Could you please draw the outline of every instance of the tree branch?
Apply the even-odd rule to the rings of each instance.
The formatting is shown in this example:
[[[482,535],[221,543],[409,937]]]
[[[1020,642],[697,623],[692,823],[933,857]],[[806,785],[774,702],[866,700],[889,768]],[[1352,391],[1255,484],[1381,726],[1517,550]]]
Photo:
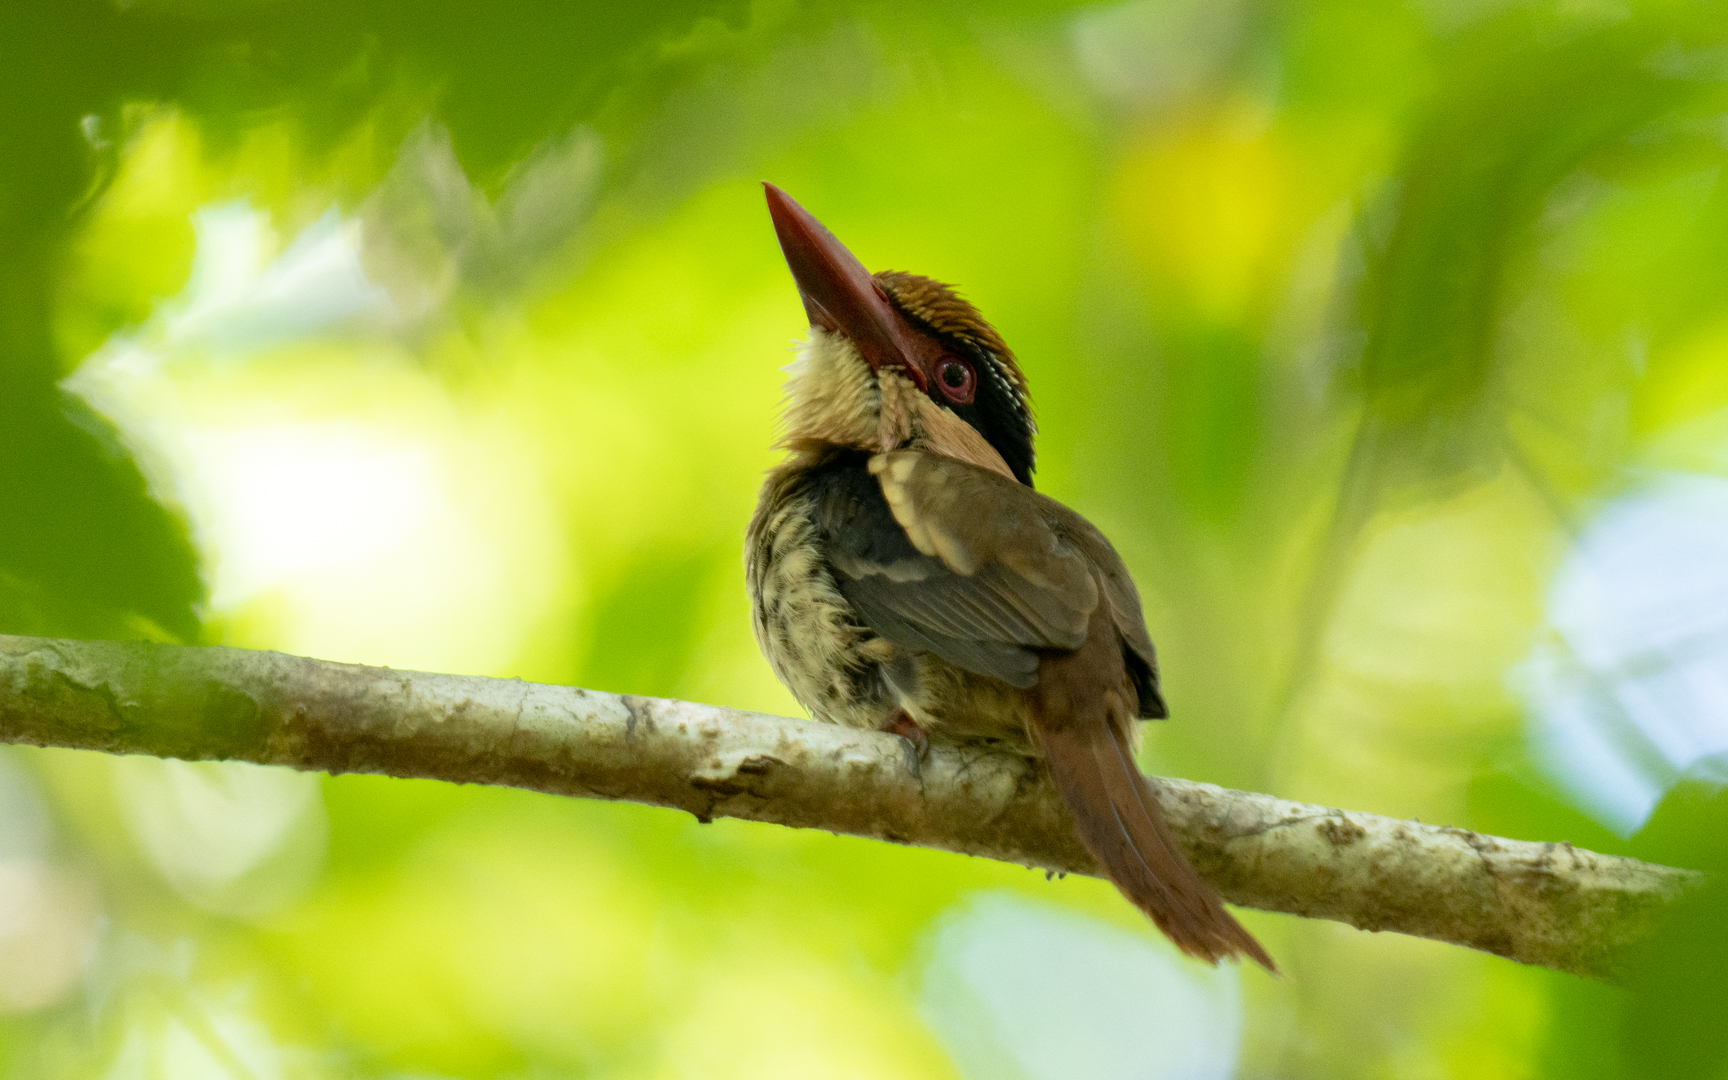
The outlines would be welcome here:
[[[726,816],[925,846],[1065,872],[1098,874],[1054,791],[1024,759],[1008,754],[934,744],[918,772],[898,737],[704,705],[505,680],[367,668],[258,651],[0,636],[0,741],[191,759],[233,759],[333,773],[357,772],[514,786],[560,795],[633,801],[685,810],[704,821]],[[1572,973],[1613,978],[1663,905],[1701,877],[1694,873],[1550,843],[1535,843],[1303,804],[1182,780],[1164,780],[1160,798],[1174,830],[1199,872],[1235,904],[1437,939]]]

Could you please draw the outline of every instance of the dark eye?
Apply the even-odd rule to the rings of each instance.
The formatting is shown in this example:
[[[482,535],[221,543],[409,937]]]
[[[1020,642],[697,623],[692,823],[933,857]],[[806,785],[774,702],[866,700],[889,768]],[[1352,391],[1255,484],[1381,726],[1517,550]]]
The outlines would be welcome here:
[[[970,366],[962,361],[950,358],[941,363],[938,372],[941,385],[945,396],[959,404],[970,400],[973,386],[973,372]]]

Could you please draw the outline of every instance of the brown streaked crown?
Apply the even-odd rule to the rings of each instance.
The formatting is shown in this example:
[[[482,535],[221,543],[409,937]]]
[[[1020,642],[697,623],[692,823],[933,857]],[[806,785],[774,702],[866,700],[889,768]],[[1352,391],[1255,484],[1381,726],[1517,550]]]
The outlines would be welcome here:
[[[997,450],[1020,482],[1030,485],[1034,462],[1033,437],[1036,431],[1026,380],[1010,348],[976,308],[947,284],[919,275],[896,271],[884,271],[873,275],[894,306],[902,313],[968,357],[977,369],[979,390],[971,406],[949,406],[983,435]]]
[[[953,286],[919,275],[898,271],[883,271],[873,275],[898,308],[938,334],[966,342],[988,354],[1021,401],[1028,400],[1026,382],[1015,357],[994,327],[989,324],[972,304],[957,293]]]

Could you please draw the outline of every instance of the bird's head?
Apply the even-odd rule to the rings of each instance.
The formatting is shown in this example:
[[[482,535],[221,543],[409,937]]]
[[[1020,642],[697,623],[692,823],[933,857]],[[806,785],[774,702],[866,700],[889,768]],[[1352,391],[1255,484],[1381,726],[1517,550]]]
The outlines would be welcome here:
[[[824,226],[776,186],[765,184],[768,205],[779,242],[803,300],[812,331],[790,371],[784,444],[797,450],[843,445],[881,452],[911,445],[970,460],[1032,484],[1034,425],[1025,380],[1011,351],[975,308],[946,285],[918,275],[888,271],[872,275]]]

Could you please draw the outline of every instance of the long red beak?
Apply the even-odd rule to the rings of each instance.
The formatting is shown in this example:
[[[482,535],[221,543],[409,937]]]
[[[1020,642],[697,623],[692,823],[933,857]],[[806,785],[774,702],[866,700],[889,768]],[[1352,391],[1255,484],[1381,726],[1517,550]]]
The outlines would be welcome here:
[[[834,235],[781,189],[764,181],[768,207],[783,254],[795,280],[812,326],[846,335],[875,371],[888,367],[902,368],[921,390],[926,388],[925,375],[913,359],[919,354],[914,330],[893,306],[879,284]]]

